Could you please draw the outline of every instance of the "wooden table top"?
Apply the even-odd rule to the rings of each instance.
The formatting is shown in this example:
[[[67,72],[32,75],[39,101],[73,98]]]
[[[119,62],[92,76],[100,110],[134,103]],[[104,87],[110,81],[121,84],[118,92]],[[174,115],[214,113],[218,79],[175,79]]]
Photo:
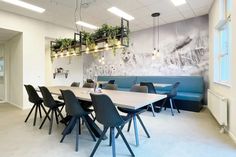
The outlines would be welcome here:
[[[107,90],[101,89],[102,93],[95,93],[98,94],[105,94],[109,96],[115,105],[126,108],[133,109],[137,109],[143,107],[147,105],[163,99],[166,98],[166,95],[155,94],[145,93],[129,92],[123,91]],[[90,93],[94,93],[94,89],[92,88],[81,88],[77,87],[61,86],[50,86],[52,87],[47,87],[51,93],[57,95],[61,95],[60,89],[63,90],[69,90],[73,91],[77,98],[81,100],[90,101],[91,101]]]

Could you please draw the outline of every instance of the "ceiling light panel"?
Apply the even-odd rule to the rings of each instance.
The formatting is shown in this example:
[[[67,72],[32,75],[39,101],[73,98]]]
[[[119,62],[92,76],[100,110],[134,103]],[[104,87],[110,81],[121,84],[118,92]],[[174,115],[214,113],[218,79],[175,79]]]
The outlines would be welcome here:
[[[175,6],[179,6],[185,4],[186,4],[186,0],[171,0],[172,2]]]
[[[112,7],[106,10],[108,10],[108,11],[114,14],[127,20],[129,20],[129,21],[134,19],[134,17],[125,12],[121,10],[116,7]]]
[[[82,21],[77,21],[76,24],[77,24],[84,27],[96,30],[96,29],[100,28],[96,26]]]
[[[24,2],[19,0],[1,0],[4,2],[18,6],[26,9],[34,11],[40,13],[42,13],[46,10],[42,8],[31,4],[29,3]]]

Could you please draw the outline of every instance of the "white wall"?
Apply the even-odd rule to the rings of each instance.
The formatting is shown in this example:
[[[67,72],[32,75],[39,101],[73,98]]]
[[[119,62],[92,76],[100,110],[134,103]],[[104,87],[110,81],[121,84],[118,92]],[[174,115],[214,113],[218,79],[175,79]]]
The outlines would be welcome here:
[[[23,86],[23,38],[21,33],[18,35],[17,35],[11,39],[6,43],[5,44],[5,52],[7,60],[6,64],[8,64],[8,68],[7,69],[8,73],[7,94],[8,92],[7,101],[9,102],[20,108],[24,107],[23,106],[22,102],[23,98],[22,88]]]
[[[82,87],[83,79],[83,69],[80,67],[83,67],[83,60],[82,56],[74,56],[70,58],[68,57],[59,58],[55,59],[52,61],[50,57],[50,47],[49,42],[50,44],[50,39],[47,39],[46,41],[45,62],[46,60],[45,73],[45,85],[51,86],[56,85],[67,85],[67,86],[71,85],[72,82],[80,82]],[[53,72],[54,74],[56,68],[58,68],[61,67],[65,70],[69,70],[68,78],[65,78],[65,75],[57,75],[54,80],[53,76]]]
[[[235,68],[236,58],[236,44],[234,44],[236,41],[236,28],[235,30],[236,22],[236,2],[235,0],[231,1],[233,2],[232,9],[232,17],[231,15],[232,21],[232,44],[233,42],[232,48],[231,61],[230,59],[231,65],[231,87],[229,87],[215,83],[214,84],[213,73],[214,69],[213,65],[213,61],[214,55],[213,57],[214,43],[214,34],[216,23],[218,22],[219,16],[219,0],[216,0],[213,5],[209,15],[209,39],[210,53],[209,62],[210,68],[209,66],[209,71],[210,89],[215,91],[219,93],[229,99],[229,132],[231,137],[236,141],[236,72]]]
[[[3,100],[5,100],[5,91],[4,88],[5,90],[5,85],[4,80],[5,82],[4,78],[0,77],[0,101]],[[0,44],[0,58],[4,58],[4,45],[2,44]]]
[[[30,107],[25,89],[23,88],[23,84],[31,84],[35,86],[44,85],[45,81],[45,37],[56,38],[64,37],[73,38],[73,30],[62,27],[48,23],[43,22],[22,16],[17,15],[4,11],[0,11],[0,17],[1,21],[0,24],[0,28],[12,30],[22,32],[23,36],[22,35],[23,43],[23,65],[18,65],[23,67],[23,79],[21,85],[21,94],[23,91],[23,98],[18,105],[25,109]],[[82,67],[77,67],[80,68],[82,69]],[[83,73],[80,74],[83,75]]]

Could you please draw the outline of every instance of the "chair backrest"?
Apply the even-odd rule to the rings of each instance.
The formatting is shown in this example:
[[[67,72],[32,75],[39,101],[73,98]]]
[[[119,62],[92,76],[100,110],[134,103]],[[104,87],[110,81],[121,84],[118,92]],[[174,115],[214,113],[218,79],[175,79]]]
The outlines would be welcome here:
[[[112,101],[107,95],[103,94],[94,94],[90,93],[90,94],[96,115],[96,117],[97,121],[105,126],[110,127],[114,126],[121,125],[124,121],[120,116],[115,106]]]
[[[93,83],[95,82],[91,79],[87,79],[86,82],[89,83]]]
[[[35,89],[32,85],[24,85],[28,94],[28,99],[31,103],[38,104],[42,103],[42,100],[37,93]]]
[[[170,93],[167,94],[168,97],[175,97],[177,94],[177,89],[180,84],[180,82],[176,82],[172,87],[172,88],[170,92]]]
[[[80,86],[80,82],[73,82],[71,85],[71,87],[79,87]]]
[[[111,90],[117,90],[118,88],[116,84],[107,84],[104,88],[104,89]]]
[[[68,114],[72,116],[81,116],[86,114],[86,113],[81,106],[81,105],[76,97],[72,91],[68,90],[61,90],[62,95],[65,103],[65,107],[67,114]]]
[[[49,91],[46,87],[42,86],[43,87],[39,87],[39,88],[41,92],[43,97],[44,105],[50,108],[56,107],[56,103],[54,99]]]
[[[140,82],[140,86],[147,86],[148,90],[148,93],[155,93],[156,95],[156,91],[154,86],[152,82]]]
[[[131,87],[130,91],[133,92],[147,93],[148,93],[148,87],[147,86],[143,86],[135,85]]]
[[[86,83],[88,82],[84,83],[83,88],[94,88],[94,83]]]
[[[115,80],[110,80],[109,79],[108,84],[114,84],[115,82]]]

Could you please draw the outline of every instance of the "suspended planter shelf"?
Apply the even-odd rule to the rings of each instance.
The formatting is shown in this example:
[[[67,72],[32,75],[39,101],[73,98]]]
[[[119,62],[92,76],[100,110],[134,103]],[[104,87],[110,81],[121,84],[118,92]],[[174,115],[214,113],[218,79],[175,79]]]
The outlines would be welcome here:
[[[90,33],[83,31],[78,32],[80,33],[74,33],[74,39],[67,39],[69,38],[61,39],[56,39],[55,41],[51,41],[50,43],[51,53],[51,57],[52,59],[60,57],[80,56],[84,53],[88,54],[89,53],[93,53],[110,50],[112,49],[114,54],[116,50],[117,49],[130,46],[129,45],[129,21],[122,18],[121,19],[121,26],[115,26],[117,27],[110,26],[106,24],[103,24],[101,28],[97,29],[94,33]]]

